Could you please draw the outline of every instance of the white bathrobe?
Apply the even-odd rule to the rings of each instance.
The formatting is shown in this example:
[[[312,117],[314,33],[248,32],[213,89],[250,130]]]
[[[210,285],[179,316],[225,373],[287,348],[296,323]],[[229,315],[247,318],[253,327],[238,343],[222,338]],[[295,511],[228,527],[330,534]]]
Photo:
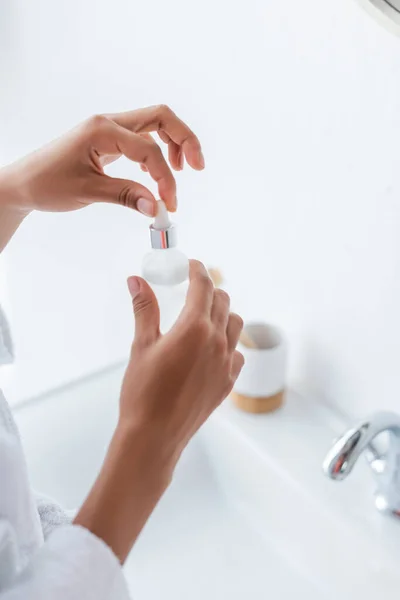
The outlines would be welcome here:
[[[43,497],[36,497],[30,488],[27,470],[19,435],[8,405],[0,389],[0,600],[129,600],[129,595],[120,564],[108,546],[86,529],[71,524],[68,515],[53,502]],[[0,365],[12,360],[12,344],[6,320],[0,308]]]

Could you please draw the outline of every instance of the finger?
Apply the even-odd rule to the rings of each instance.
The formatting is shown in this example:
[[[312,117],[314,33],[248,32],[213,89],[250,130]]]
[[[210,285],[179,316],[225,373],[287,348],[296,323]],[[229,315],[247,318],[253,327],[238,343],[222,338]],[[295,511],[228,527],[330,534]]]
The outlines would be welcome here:
[[[243,319],[238,315],[234,313],[230,313],[227,328],[227,332],[228,348],[230,352],[234,351],[238,343],[243,327]]]
[[[183,166],[183,155],[181,152],[181,147],[173,142],[167,134],[163,132],[161,136],[159,131],[159,136],[161,140],[168,144],[168,155],[169,161],[174,170],[182,170]],[[149,141],[156,143],[150,133],[141,133],[140,135]]]
[[[135,321],[135,332],[134,345],[138,345],[141,347],[146,347],[154,343],[160,337],[160,313],[157,300],[153,291],[147,282],[143,279],[139,277],[129,277],[127,283],[132,298]]]
[[[215,326],[221,329],[225,332],[228,324],[230,303],[230,298],[228,294],[223,290],[218,289],[214,291],[214,296],[211,314],[211,319]]]
[[[196,260],[190,260],[190,280],[185,307],[185,311],[189,313],[202,314],[210,316],[214,293],[214,287],[206,269],[202,263]]]
[[[108,124],[105,123],[100,129],[94,139],[97,152],[101,154],[121,153],[131,160],[145,165],[153,179],[157,182],[159,194],[170,211],[176,211],[176,185],[174,177],[164,157],[160,148],[155,142],[151,142],[140,135],[132,132],[106,119]]]
[[[158,134],[160,138],[164,143],[169,144],[171,140],[171,139],[168,134],[164,131],[159,129]]]
[[[231,375],[233,382],[235,382],[239,375],[244,365],[244,358],[242,354],[238,351],[235,351],[232,358]]]
[[[178,160],[179,166],[179,170],[183,170],[184,166],[184,155],[182,151],[183,150],[180,150]]]
[[[166,137],[168,141],[169,161],[172,167],[176,170],[182,170],[183,166],[180,169],[180,147],[170,140],[169,136],[166,133]],[[140,136],[147,140],[149,143],[156,144],[155,140],[150,133],[140,133]],[[143,172],[148,172],[146,165],[142,163],[140,166]],[[175,153],[171,148],[172,146],[176,148]]]
[[[95,174],[96,179],[92,187],[91,195],[94,201],[106,202],[121,205],[136,210],[146,216],[153,217],[157,214],[157,201],[149,189],[139,183],[124,179],[114,178],[101,174]]]
[[[171,165],[175,170],[179,171],[183,169],[184,163],[184,158],[183,153],[180,146],[174,142],[170,140],[168,147],[168,153],[169,161]]]
[[[148,140],[149,142],[156,143],[154,139],[150,133],[140,133],[141,137]]]
[[[108,115],[108,117],[121,126],[137,133],[144,132],[157,131],[162,135],[167,134],[171,140],[181,147],[188,163],[191,167],[198,170],[202,170],[205,165],[200,143],[197,137],[191,129],[168,107],[164,105],[159,105],[118,114]]]
[[[139,134],[145,139],[146,139],[150,142],[156,143],[154,139],[150,134],[146,133],[141,133],[143,134]],[[141,163],[143,164],[140,164],[140,167],[143,172],[148,172],[148,170],[145,164]]]

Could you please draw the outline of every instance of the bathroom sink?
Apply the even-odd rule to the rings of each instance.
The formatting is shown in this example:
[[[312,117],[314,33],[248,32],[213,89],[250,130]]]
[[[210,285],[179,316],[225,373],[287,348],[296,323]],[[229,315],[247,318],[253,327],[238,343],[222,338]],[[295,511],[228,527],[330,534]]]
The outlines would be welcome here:
[[[354,598],[373,599],[378,594],[386,600],[397,598],[400,580],[397,558],[400,554],[400,531],[398,523],[383,518],[373,508],[373,483],[366,467],[360,466],[346,483],[337,486],[323,477],[321,463],[337,425],[326,410],[290,393],[286,406],[274,415],[254,416],[238,412],[228,400],[213,415],[191,443],[181,458],[173,482],[157,507],[127,560],[125,571],[133,596],[142,600],[197,599],[291,599]],[[82,502],[99,468],[116,421],[122,368],[117,368],[17,408],[16,416],[28,458],[32,482],[35,488],[56,498],[68,508],[75,508]]]
[[[208,456],[204,448],[204,438],[200,434],[189,447],[182,460],[171,487],[160,503],[132,552],[126,566],[126,573],[131,586],[133,597],[145,600],[167,599],[216,600],[226,599],[239,600],[247,599],[261,600],[269,597],[283,600],[297,598],[313,600],[322,598],[314,586],[288,566],[286,560],[278,554],[246,520],[221,491]]]

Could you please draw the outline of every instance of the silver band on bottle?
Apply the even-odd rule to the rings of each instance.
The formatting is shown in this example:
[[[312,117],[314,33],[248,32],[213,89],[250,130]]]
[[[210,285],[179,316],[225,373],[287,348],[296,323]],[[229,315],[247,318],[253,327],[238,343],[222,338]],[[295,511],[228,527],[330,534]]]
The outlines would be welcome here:
[[[177,243],[177,233],[175,225],[171,223],[171,226],[166,229],[155,229],[153,225],[150,225],[150,231],[151,247],[154,249],[166,249],[176,247]]]

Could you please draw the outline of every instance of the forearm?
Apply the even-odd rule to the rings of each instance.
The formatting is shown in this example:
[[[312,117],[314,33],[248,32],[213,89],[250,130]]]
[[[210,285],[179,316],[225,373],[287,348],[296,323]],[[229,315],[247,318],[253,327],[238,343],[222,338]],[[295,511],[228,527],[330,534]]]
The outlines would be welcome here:
[[[85,527],[106,543],[123,563],[151,513],[170,482],[173,470],[172,460],[160,451],[159,445],[150,432],[144,429],[133,431],[117,429],[101,471],[89,495],[75,518],[74,523]]]
[[[19,186],[11,167],[0,169],[0,252],[3,250],[29,212],[21,207],[22,204],[21,199],[23,195],[22,188]]]

